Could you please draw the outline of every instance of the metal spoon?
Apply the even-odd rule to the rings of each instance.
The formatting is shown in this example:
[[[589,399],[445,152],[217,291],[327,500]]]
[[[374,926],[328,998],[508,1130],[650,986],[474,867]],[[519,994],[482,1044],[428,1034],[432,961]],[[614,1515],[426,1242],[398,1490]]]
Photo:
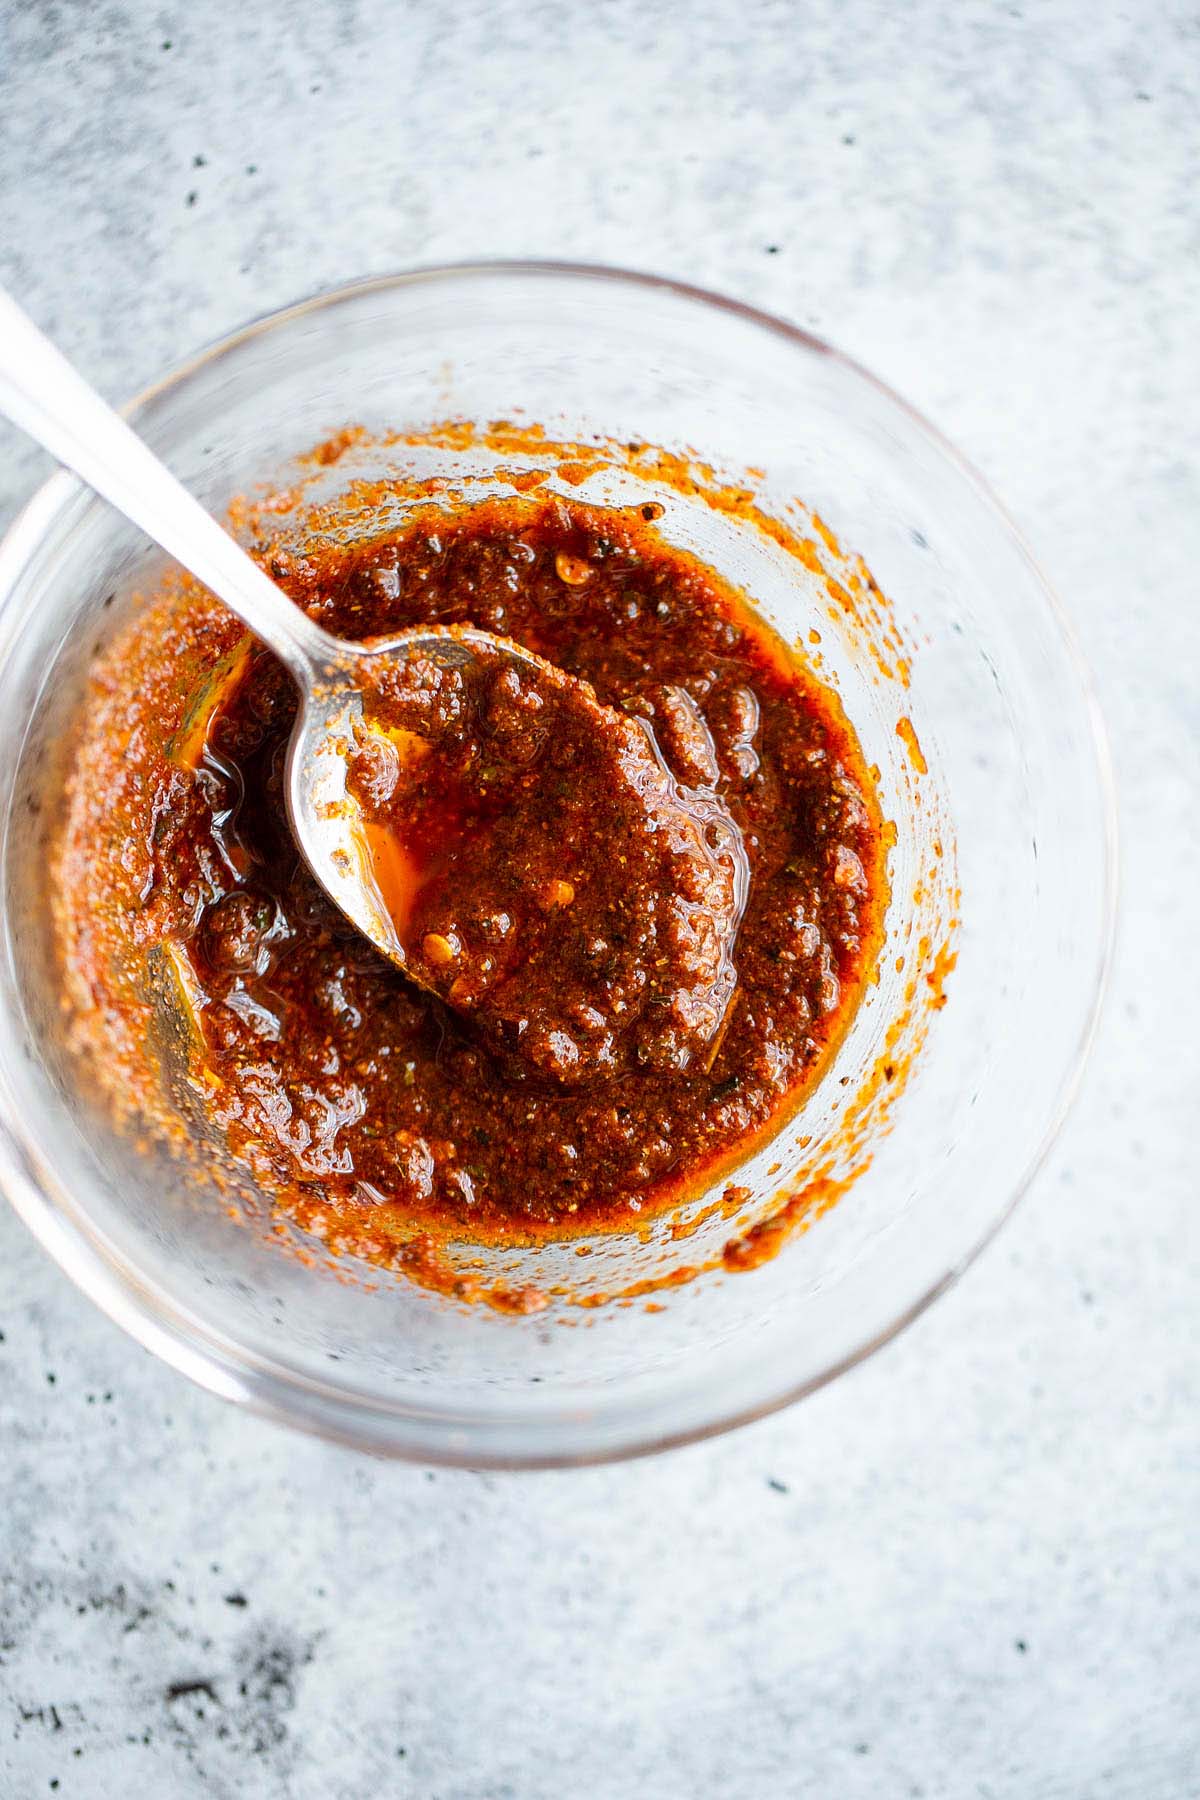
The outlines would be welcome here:
[[[412,975],[392,920],[360,851],[353,806],[346,803],[347,748],[353,744],[361,715],[363,659],[428,657],[459,667],[484,649],[520,665],[546,670],[547,664],[515,643],[475,629],[417,628],[362,646],[334,638],[306,616],[253,561],[0,288],[0,409],[185,567],[240,618],[284,663],[298,686],[301,702],[289,744],[286,783],[288,812],[295,839],[319,883],[350,920],[377,948]]]

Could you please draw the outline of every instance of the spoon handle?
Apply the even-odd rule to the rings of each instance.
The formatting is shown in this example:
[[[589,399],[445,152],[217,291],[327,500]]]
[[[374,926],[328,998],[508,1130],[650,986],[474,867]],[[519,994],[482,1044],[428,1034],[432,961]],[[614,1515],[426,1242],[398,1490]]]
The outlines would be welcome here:
[[[161,546],[238,615],[250,630],[274,650],[303,687],[338,654],[339,645],[296,607],[58,351],[0,287],[0,410]]]

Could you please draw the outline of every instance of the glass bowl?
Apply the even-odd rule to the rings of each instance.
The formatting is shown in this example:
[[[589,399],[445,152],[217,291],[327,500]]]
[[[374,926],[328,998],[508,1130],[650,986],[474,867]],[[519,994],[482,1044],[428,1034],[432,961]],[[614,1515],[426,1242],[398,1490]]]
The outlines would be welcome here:
[[[885,808],[899,826],[884,974],[809,1106],[740,1172],[760,1216],[789,1182],[801,1185],[814,1140],[833,1144],[911,989],[955,954],[940,1008],[933,992],[894,1104],[861,1113],[852,1185],[771,1260],[745,1273],[717,1267],[652,1296],[519,1318],[462,1304],[377,1272],[309,1265],[148,1143],[115,1128],[66,1042],[46,904],[46,852],[89,658],[152,583],[162,559],[72,477],[56,474],[32,500],[0,548],[0,795],[6,935],[0,978],[0,1181],[27,1224],[80,1287],[146,1346],[207,1387],[261,1413],[378,1453],[477,1466],[546,1466],[640,1454],[732,1426],[805,1395],[888,1340],[955,1280],[1013,1207],[1064,1117],[1094,1025],[1112,933],[1115,820],[1103,737],[1086,675],[1055,601],[1003,512],[951,447],[898,397],[824,344],[756,311],[668,281],[592,268],[514,264],[434,270],[355,284],[264,318],[215,345],[142,396],[128,411],[137,428],[210,508],[296,470],[301,454],[351,423],[372,435],[327,485],[419,452],[381,437],[449,419],[525,421],[563,440],[655,445],[685,455],[703,484],[743,485],[765,512],[845,546],[844,569],[861,553],[888,604],[867,624],[822,568],[809,580],[769,533],[694,495],[663,523],[749,589],[780,632],[819,651],[879,771]],[[650,465],[584,477],[583,498],[660,493]],[[620,1288],[646,1246],[594,1245],[608,1290]],[[472,478],[504,481],[504,453],[477,446]],[[932,888],[942,942],[918,941]],[[472,456],[448,435],[426,468]],[[572,1247],[516,1254],[563,1267]],[[931,844],[944,854],[930,879],[921,860]]]

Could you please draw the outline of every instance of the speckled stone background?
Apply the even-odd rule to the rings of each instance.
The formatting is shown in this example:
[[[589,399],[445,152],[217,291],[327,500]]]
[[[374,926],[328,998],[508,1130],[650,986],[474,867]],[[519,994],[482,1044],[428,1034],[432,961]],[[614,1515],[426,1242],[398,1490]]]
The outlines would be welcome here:
[[[1115,984],[1083,1095],[1057,1151],[1003,1237],[954,1294],[875,1361],[786,1416],[659,1461],[569,1475],[499,1478],[380,1465],[243,1419],[151,1360],[79,1297],[6,1210],[0,1214],[0,1790],[6,1796],[417,1796],[459,1800],[722,1796],[1177,1800],[1200,1793],[1200,1212],[1197,1190],[1200,597],[1200,18],[1193,3],[871,4],[869,0],[607,0],[443,5],[1,0],[0,274],[106,392],[122,397],[193,347],[253,314],[354,274],[477,254],[554,254],[648,266],[744,296],[827,335],[907,393],[974,457],[1018,518],[1078,621],[1111,724],[1124,811],[1124,902]],[[0,428],[0,513],[7,517],[43,472],[43,459]]]

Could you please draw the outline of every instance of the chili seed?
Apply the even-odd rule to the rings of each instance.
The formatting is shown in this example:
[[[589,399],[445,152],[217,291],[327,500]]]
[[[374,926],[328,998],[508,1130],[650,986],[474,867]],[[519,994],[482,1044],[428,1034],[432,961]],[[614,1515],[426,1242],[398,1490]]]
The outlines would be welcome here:
[[[569,586],[581,586],[589,580],[592,572],[590,565],[582,559],[560,551],[555,558],[555,569],[560,579]]]
[[[570,881],[555,879],[544,884],[538,892],[537,897],[540,906],[547,911],[563,906],[568,906],[574,901],[576,889]]]
[[[460,953],[461,946],[456,937],[443,935],[438,933],[427,933],[422,940],[422,950],[426,960],[435,966],[444,967],[455,961]]]

